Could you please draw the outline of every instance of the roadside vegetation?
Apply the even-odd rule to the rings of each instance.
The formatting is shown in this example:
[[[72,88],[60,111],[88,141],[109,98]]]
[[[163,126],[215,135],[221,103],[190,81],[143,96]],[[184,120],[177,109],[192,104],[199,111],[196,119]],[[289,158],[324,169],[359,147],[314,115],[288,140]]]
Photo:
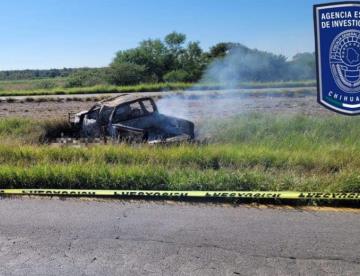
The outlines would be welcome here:
[[[360,160],[358,153],[360,149],[360,132],[359,119],[335,116],[328,118],[314,118],[306,116],[273,116],[254,114],[248,114],[224,121],[205,123],[198,127],[199,137],[208,142],[199,144],[184,144],[176,146],[120,145],[96,145],[78,148],[69,146],[59,147],[44,144],[50,136],[58,136],[60,132],[66,132],[70,126],[61,121],[39,122],[23,119],[0,119],[0,136],[3,142],[0,146],[0,180],[3,188],[80,188],[113,189],[236,190],[282,190],[332,192],[360,192],[360,175],[358,171]]]
[[[62,188],[208,190],[284,190],[301,191],[360,192],[360,176],[357,170],[360,164],[360,157],[355,153],[360,150],[358,120],[334,116],[330,118],[314,118],[303,116],[285,116],[245,114],[235,118],[205,123],[197,126],[200,143],[167,146],[94,144],[80,147],[51,145],[50,140],[72,132],[71,127],[66,121],[37,121],[30,119],[0,118],[0,182],[2,188]],[[9,103],[15,101],[14,96],[53,95],[46,100],[60,101],[55,95],[98,94],[104,93],[173,91],[190,90],[222,90],[227,88],[300,88],[293,93],[314,93],[315,80],[315,59],[313,53],[299,53],[289,60],[284,56],[249,48],[239,43],[220,42],[205,52],[198,42],[187,41],[184,34],[173,32],[161,39],[148,39],[141,42],[137,47],[117,52],[112,62],[104,68],[72,68],[41,70],[0,71],[0,94]],[[45,101],[28,97],[20,101]],[[71,100],[92,100],[84,97],[75,97]],[[289,93],[285,89],[275,93]]]
[[[247,88],[274,87],[276,83],[281,87],[285,87],[315,85],[315,66],[315,58],[313,53],[298,53],[292,59],[288,59],[284,56],[249,48],[239,43],[229,42],[222,42],[218,43],[206,51],[201,48],[199,42],[187,41],[185,34],[173,32],[160,39],[148,39],[140,42],[136,48],[118,51],[113,60],[108,66],[100,68],[72,68],[41,70],[26,70],[0,71],[0,96],[35,95],[72,94],[119,92],[154,91],[187,89],[194,86],[198,89],[231,88]]]

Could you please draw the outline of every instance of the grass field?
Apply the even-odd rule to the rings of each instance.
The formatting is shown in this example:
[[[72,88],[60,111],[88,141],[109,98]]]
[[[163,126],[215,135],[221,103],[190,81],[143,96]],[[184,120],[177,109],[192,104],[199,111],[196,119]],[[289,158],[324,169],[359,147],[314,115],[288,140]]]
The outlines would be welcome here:
[[[224,86],[217,84],[203,84],[181,83],[167,83],[143,84],[128,86],[121,86],[101,85],[89,87],[66,88],[62,87],[66,79],[62,78],[54,79],[14,81],[0,81],[0,96],[22,96],[45,95],[65,95],[88,94],[109,93],[132,92],[151,92],[175,90],[183,90],[187,89],[202,90],[212,90],[223,89]],[[304,87],[311,87],[316,86],[316,81],[302,81],[298,82],[294,81],[289,82],[251,83],[240,83],[236,88],[281,88]]]
[[[277,190],[335,192],[360,192],[360,158],[358,154],[360,147],[360,136],[359,119],[345,117],[317,118],[302,116],[270,116],[250,114],[201,126],[201,135],[211,138],[209,143],[201,145],[185,144],[178,146],[114,145],[101,145],[81,148],[67,147],[60,148],[41,144],[47,132],[52,133],[60,128],[61,122],[41,123],[20,119],[1,119],[0,124],[0,136],[3,142],[0,146],[0,180],[3,188],[75,188],[130,189],[219,190]]]
[[[46,78],[48,79],[44,79],[22,80],[4,80],[0,81],[0,92],[22,91],[40,90],[43,89],[51,89],[57,87],[62,87],[64,86],[66,82],[66,78]]]

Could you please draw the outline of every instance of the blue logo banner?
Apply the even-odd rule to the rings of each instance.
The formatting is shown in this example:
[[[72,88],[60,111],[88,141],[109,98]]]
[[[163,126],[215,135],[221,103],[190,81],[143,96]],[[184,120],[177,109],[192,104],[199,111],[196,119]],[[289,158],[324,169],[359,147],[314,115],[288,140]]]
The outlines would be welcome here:
[[[360,2],[342,2],[338,3],[323,4],[314,6],[314,14],[316,49],[318,91],[318,102],[329,109],[343,114],[352,115],[360,114]]]

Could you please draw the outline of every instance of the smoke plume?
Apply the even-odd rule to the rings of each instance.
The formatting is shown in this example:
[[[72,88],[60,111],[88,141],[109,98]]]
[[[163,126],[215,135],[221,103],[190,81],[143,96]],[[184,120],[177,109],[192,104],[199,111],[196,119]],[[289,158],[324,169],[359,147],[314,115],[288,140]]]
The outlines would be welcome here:
[[[266,59],[261,59],[258,55],[248,52],[243,49],[235,49],[228,52],[224,58],[214,60],[207,68],[198,84],[215,83],[220,85],[225,88],[220,91],[196,91],[196,85],[190,89],[181,93],[170,95],[160,99],[157,103],[160,112],[167,115],[187,119],[195,122],[197,126],[202,125],[206,122],[211,120],[234,116],[242,112],[240,105],[243,98],[240,94],[232,91],[241,81],[245,81],[256,72],[269,66]],[[202,130],[198,126],[197,131],[198,135],[202,136]]]

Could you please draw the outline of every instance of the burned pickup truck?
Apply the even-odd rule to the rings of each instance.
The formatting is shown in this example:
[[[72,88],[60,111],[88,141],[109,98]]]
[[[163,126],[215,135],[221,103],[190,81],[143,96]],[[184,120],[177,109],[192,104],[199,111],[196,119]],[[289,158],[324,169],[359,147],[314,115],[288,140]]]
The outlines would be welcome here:
[[[128,94],[122,94],[122,95],[96,103],[90,110],[77,113],[72,117],[71,122],[76,130],[80,138],[110,138],[114,141],[143,142],[154,143],[190,140],[194,139],[194,124],[187,120],[160,114],[153,99],[149,97],[140,96]]]

